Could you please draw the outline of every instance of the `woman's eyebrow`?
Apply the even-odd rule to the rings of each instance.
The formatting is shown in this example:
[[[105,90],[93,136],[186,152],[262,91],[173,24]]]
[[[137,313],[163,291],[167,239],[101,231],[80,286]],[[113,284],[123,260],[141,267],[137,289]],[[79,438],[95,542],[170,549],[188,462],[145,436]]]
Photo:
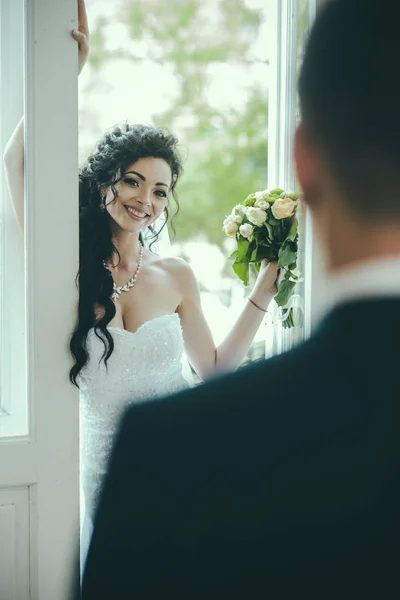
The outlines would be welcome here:
[[[146,177],[138,172],[134,171],[130,171],[125,174],[127,174],[131,173],[137,175],[142,181],[146,181]],[[155,185],[160,186],[164,186],[168,188],[169,186],[165,183],[161,182],[157,182]]]

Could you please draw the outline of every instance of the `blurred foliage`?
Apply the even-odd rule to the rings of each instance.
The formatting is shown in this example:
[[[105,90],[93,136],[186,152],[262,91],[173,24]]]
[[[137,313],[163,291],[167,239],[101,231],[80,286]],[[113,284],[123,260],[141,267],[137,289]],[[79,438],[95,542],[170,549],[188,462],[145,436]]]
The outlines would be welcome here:
[[[181,209],[175,221],[177,233],[176,240],[183,241],[201,232],[211,243],[222,244],[224,239],[221,229],[223,219],[235,203],[241,202],[251,191],[267,187],[267,81],[260,81],[254,85],[245,105],[240,110],[232,108],[222,111],[210,106],[208,99],[209,66],[228,63],[242,66],[252,64],[251,47],[258,34],[262,16],[258,10],[248,8],[244,0],[214,0],[213,12],[208,11],[205,0],[171,0],[167,3],[163,0],[120,0],[116,18],[129,28],[130,39],[146,43],[146,58],[160,64],[172,66],[178,91],[176,101],[161,114],[152,116],[154,124],[166,128],[179,137],[185,162],[185,172],[178,189]],[[107,51],[104,42],[106,22],[103,18],[98,20],[92,33],[90,63],[96,69],[100,69],[105,61],[124,56],[133,61],[140,60],[130,48]]]

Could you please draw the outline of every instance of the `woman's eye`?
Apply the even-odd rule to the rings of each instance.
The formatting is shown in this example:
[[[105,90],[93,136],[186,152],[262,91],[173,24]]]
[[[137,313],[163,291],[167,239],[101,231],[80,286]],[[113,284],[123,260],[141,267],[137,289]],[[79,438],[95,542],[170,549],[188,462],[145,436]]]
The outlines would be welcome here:
[[[167,197],[167,195],[165,191],[161,190],[157,190],[155,193],[160,197],[165,198]]]
[[[138,186],[139,184],[139,182],[135,179],[129,178],[125,178],[124,181],[126,183],[129,185],[134,186]]]

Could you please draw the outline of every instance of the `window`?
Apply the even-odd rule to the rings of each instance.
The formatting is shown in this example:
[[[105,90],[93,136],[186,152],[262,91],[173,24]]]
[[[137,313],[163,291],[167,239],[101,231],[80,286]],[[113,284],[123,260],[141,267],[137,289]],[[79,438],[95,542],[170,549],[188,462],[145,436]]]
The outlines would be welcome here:
[[[299,69],[309,28],[313,21],[315,13],[315,0],[285,0],[281,2],[274,2],[273,17],[275,21],[273,44],[275,50],[273,63],[274,83],[271,87],[270,107],[269,146],[269,187],[280,187],[300,191],[296,181],[293,151],[293,137],[299,118],[297,94],[297,81]],[[293,306],[296,312],[296,326],[291,329],[284,329],[275,312],[275,334],[272,353],[277,353],[287,350],[304,340],[310,333],[311,286],[315,283],[312,277],[313,266],[312,259],[312,231],[309,216],[303,206],[298,215],[299,225],[299,253],[298,268],[304,280],[296,286]]]
[[[9,196],[3,170],[1,179],[0,200],[0,437],[21,436],[28,434],[28,416],[26,386],[25,318],[24,253],[24,240],[16,221]],[[0,20],[0,84],[2,89],[0,119],[0,139],[2,155],[6,144],[23,113],[23,31],[21,25],[23,18],[23,3],[2,2]]]
[[[107,129],[118,122],[148,123],[167,128],[179,138],[185,171],[178,190],[181,208],[174,222],[176,238],[170,228],[173,254],[183,257],[191,264],[201,288],[202,306],[216,342],[222,341],[242,309],[251,287],[245,289],[234,273],[228,256],[233,252],[232,242],[222,234],[222,223],[225,216],[251,192],[267,187],[268,163],[268,98],[270,85],[269,46],[264,42],[270,38],[273,25],[270,15],[271,2],[263,0],[191,0],[177,0],[166,4],[163,0],[105,3],[100,0],[87,0],[92,35],[89,61],[80,78],[80,156],[82,162]],[[244,363],[264,356],[266,336],[272,338],[272,329],[262,325]]]

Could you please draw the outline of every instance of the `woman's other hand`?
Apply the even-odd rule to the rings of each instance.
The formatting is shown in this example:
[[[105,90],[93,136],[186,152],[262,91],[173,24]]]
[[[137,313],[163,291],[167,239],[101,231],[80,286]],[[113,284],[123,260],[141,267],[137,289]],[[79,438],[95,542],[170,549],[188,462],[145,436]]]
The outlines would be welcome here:
[[[72,33],[73,38],[78,42],[78,74],[80,74],[87,60],[89,52],[89,32],[86,9],[84,0],[78,0],[78,30],[73,30]]]
[[[268,262],[267,260],[263,260],[261,264],[260,269],[255,286],[260,293],[266,296],[272,296],[276,295],[277,291],[278,279],[279,274],[277,262]]]

